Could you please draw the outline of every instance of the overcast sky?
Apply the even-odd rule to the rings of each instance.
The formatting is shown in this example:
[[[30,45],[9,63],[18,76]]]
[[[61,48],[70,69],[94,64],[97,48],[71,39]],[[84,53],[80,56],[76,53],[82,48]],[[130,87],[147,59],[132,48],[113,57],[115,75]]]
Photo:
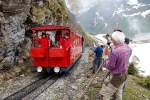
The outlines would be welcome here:
[[[78,2],[79,6],[78,7],[80,8],[79,12],[82,13],[86,11],[95,5],[100,2],[102,3],[106,3],[112,1],[112,0],[76,0],[74,1]],[[127,4],[132,5],[138,5],[139,1],[137,0],[127,0]],[[65,0],[68,8],[72,8],[71,7],[69,4],[74,0]],[[113,0],[115,2],[119,2],[122,0]]]

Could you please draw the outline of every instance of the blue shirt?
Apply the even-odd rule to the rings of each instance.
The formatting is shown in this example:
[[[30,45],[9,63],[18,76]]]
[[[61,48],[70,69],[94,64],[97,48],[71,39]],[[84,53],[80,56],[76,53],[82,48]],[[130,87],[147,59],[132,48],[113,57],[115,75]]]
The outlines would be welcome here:
[[[95,50],[94,53],[95,51],[96,57],[102,57],[103,51],[102,47],[98,46]]]

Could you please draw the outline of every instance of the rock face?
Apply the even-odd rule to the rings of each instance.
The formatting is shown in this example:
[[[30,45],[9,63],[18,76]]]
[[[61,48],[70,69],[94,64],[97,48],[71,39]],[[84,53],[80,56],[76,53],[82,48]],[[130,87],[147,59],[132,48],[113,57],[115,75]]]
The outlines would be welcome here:
[[[31,9],[32,19],[35,23],[42,24],[52,24],[65,25],[67,23],[68,19],[68,14],[66,9],[65,8],[64,1],[62,0],[42,0],[44,1],[40,0],[42,1],[39,0],[39,2],[33,2],[32,8]]]
[[[67,10],[65,8],[64,1],[62,0],[16,0],[1,0],[0,3],[0,70],[5,69],[7,69],[15,65],[17,61],[17,57],[19,57],[19,59],[23,59],[28,58],[24,56],[28,56],[29,58],[29,55],[26,48],[28,48],[28,51],[31,44],[31,42],[29,38],[28,37],[27,39],[25,34],[29,32],[30,27],[35,25],[50,24],[66,24],[68,20]],[[26,43],[27,45],[29,47],[26,47]]]
[[[23,42],[23,41],[25,37],[25,29],[24,24],[23,24],[26,19],[26,18],[29,13],[30,9],[31,5],[30,7],[31,0],[2,0],[0,5],[1,9],[0,16],[0,25],[1,31],[0,29],[2,40],[3,40],[1,44],[2,44],[1,49],[3,50],[4,48],[5,52],[2,51],[0,55],[2,55],[4,58],[1,63],[0,69],[4,69],[4,67],[8,67],[9,66],[14,65],[15,57],[16,56],[15,54],[17,50],[18,45]]]

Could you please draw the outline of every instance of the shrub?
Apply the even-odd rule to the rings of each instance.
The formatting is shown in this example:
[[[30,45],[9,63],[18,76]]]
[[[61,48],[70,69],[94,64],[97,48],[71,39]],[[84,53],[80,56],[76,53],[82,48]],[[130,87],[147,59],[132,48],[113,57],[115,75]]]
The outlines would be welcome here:
[[[144,82],[145,84],[145,88],[146,86],[149,90],[150,88],[150,76],[148,76],[149,77],[146,77]]]
[[[137,75],[138,73],[138,69],[133,65],[135,64],[131,63],[129,64],[128,73],[131,75]]]
[[[150,89],[150,76],[145,77],[143,76],[137,75],[139,76],[137,76],[133,79],[139,84],[144,87],[148,89]]]

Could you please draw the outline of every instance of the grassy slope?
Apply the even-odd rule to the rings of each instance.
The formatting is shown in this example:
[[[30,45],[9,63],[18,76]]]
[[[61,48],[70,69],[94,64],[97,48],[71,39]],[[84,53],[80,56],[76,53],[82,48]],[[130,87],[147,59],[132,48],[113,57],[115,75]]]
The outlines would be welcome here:
[[[128,76],[127,83],[126,81],[126,86],[124,91],[123,100],[150,100],[150,95],[150,91],[147,89],[137,84],[134,79],[137,77],[132,76]],[[103,75],[101,74],[97,75],[99,76],[99,79],[97,81],[97,83],[96,84],[92,84],[88,90],[86,94],[87,94],[87,98],[89,98],[86,100],[100,100],[98,99],[97,99],[98,93],[99,95],[99,91],[101,88],[101,82],[99,82],[99,81],[100,78],[101,79]],[[144,98],[142,95],[143,95],[148,98],[149,98],[149,99]]]
[[[131,76],[129,76],[127,81],[125,90],[123,98],[123,100],[147,100],[142,96],[147,96],[145,97],[149,98],[149,100],[150,100],[150,91],[137,84],[134,80],[135,77]]]

